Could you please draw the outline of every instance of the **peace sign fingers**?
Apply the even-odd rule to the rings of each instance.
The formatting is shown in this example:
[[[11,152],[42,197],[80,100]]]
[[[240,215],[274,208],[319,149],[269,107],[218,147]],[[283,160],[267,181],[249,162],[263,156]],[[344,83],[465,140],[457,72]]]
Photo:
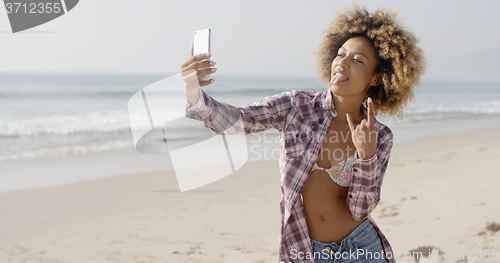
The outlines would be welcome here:
[[[375,114],[373,102],[370,97],[367,102],[368,110],[367,119],[362,119],[358,125],[355,124],[350,114],[346,114],[346,117],[351,134],[352,140],[354,145],[358,152],[358,158],[363,159],[368,159],[374,156],[377,146],[377,132],[375,132],[374,117]]]

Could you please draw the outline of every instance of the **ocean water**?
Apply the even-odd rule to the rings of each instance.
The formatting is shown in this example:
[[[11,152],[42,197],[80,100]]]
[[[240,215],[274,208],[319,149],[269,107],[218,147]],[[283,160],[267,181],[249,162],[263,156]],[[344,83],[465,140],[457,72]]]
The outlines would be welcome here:
[[[28,158],[47,156],[70,155],[134,148],[129,119],[129,114],[133,117],[136,112],[128,112],[128,101],[137,92],[143,88],[170,75],[107,75],[85,74],[22,74],[0,73],[0,162]],[[379,121],[390,126],[393,131],[398,129],[411,131],[415,125],[436,127],[430,124],[452,119],[473,120],[479,117],[492,116],[500,116],[500,83],[483,82],[434,81],[422,81],[423,87],[416,90],[415,100],[404,110],[404,120],[395,120],[391,117],[379,117]],[[318,82],[316,77],[292,77],[232,76],[217,75],[215,83],[203,89],[219,101],[238,106],[249,105],[271,95],[294,89],[322,91],[326,89],[325,84]],[[185,102],[181,86],[178,91],[163,94],[167,100],[164,110],[173,115],[183,115]],[[196,127],[180,125],[167,133],[167,140],[188,140],[197,137]]]

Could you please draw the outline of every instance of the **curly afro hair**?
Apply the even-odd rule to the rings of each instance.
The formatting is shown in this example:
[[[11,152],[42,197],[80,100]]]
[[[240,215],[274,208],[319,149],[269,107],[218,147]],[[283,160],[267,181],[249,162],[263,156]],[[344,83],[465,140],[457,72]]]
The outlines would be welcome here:
[[[346,9],[342,12],[336,14],[337,18],[329,24],[329,28],[323,32],[324,36],[318,45],[319,51],[315,52],[319,68],[317,72],[320,76],[320,80],[330,84],[331,74],[331,64],[341,46],[350,38],[356,36],[363,36],[370,40],[378,53],[379,62],[376,68],[381,84],[370,88],[367,95],[372,98],[376,115],[393,115],[403,119],[402,111],[409,101],[414,99],[414,86],[420,86],[420,76],[425,72],[425,61],[422,50],[417,45],[418,41],[414,34],[401,25],[395,20],[396,14],[385,9],[380,9],[372,13],[368,12],[365,7],[354,5],[352,9]]]

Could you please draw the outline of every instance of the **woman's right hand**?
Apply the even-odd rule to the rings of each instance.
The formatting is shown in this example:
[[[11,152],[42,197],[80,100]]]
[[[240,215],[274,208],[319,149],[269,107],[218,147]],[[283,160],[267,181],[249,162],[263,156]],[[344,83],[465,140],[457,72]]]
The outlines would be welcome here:
[[[187,61],[182,64],[181,69],[182,82],[183,82],[184,93],[188,101],[193,105],[197,104],[199,97],[199,87],[206,86],[211,84],[215,81],[212,78],[206,81],[200,80],[200,78],[207,75],[212,74],[218,69],[209,67],[215,65],[215,62],[207,60],[203,61],[201,60],[209,59],[211,55],[210,53],[206,54],[199,54],[193,57],[194,44],[191,44],[191,57]]]

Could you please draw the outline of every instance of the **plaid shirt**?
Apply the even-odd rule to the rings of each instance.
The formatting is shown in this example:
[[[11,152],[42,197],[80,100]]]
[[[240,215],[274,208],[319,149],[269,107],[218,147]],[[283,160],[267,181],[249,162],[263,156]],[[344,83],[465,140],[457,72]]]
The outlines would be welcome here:
[[[333,119],[337,114],[329,90],[324,92],[295,90],[267,97],[259,103],[244,107],[237,107],[217,101],[200,89],[199,103],[192,105],[188,100],[185,113],[186,117],[203,121],[207,127],[220,134],[246,134],[258,132],[273,128],[278,130],[280,138],[280,151],[279,166],[281,178],[281,199],[280,206],[282,215],[279,257],[279,262],[302,262],[313,263],[314,259],[298,258],[296,252],[312,252],[311,240],[309,236],[301,194],[303,188],[325,140],[328,129]],[[348,193],[347,201],[351,214],[355,220],[370,220],[382,242],[385,255],[389,253],[390,263],[395,262],[392,249],[388,241],[370,216],[370,212],[376,207],[380,199],[380,191],[393,143],[393,136],[390,129],[375,119],[375,128],[378,133],[378,137],[376,154],[368,160],[356,159],[352,165],[351,183]],[[243,124],[242,129],[231,129],[228,133],[228,127],[237,122],[240,117]],[[367,109],[362,105],[363,116],[367,119]]]

